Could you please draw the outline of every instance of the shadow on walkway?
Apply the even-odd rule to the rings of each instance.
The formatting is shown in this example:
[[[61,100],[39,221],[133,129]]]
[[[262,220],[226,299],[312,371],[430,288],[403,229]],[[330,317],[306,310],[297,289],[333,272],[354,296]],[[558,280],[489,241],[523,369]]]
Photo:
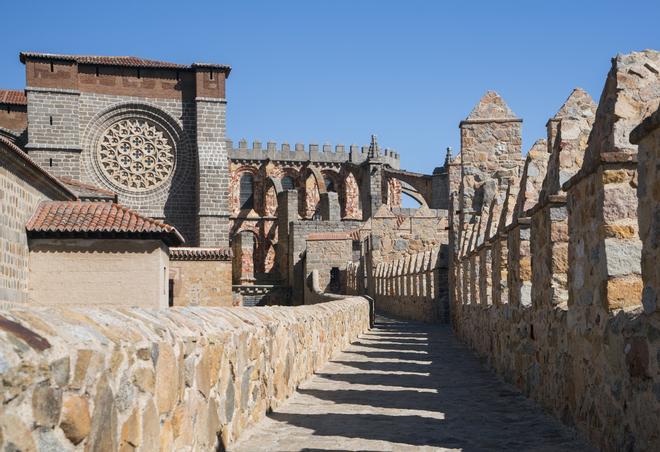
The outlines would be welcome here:
[[[234,449],[239,451],[366,450],[403,450],[410,449],[484,451],[584,451],[593,450],[570,430],[483,367],[474,355],[454,338],[448,326],[394,320],[379,316],[375,328],[363,336],[300,388],[295,395],[261,422],[245,433]]]

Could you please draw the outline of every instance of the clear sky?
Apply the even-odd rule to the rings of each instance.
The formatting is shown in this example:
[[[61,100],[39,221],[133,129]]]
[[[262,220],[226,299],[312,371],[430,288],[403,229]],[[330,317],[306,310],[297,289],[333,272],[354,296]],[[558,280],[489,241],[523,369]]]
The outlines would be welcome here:
[[[281,142],[368,144],[370,133],[377,133],[381,146],[396,149],[401,155],[403,168],[424,173],[443,163],[446,146],[459,147],[458,125],[487,89],[497,90],[517,115],[523,118],[525,152],[537,137],[545,137],[545,122],[554,114],[574,87],[582,87],[598,100],[613,55],[648,48],[660,48],[660,0],[651,1],[504,1],[389,1],[385,0],[281,1],[221,0],[193,1],[26,1],[4,0],[2,7],[2,38],[0,42],[0,88],[23,88],[24,69],[17,59],[20,50],[107,55],[133,55],[182,63],[209,62],[228,64],[233,67],[228,83],[228,132],[229,138]]]

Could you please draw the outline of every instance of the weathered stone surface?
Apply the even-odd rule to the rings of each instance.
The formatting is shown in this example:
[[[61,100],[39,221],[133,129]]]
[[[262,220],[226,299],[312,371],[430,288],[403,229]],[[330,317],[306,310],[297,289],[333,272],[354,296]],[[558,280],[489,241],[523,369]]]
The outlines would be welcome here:
[[[62,418],[60,423],[60,427],[68,439],[74,444],[79,444],[89,433],[91,429],[91,420],[89,410],[88,402],[87,398],[74,394],[65,394],[62,405]]]
[[[32,395],[32,406],[34,419],[36,426],[51,427],[57,425],[62,407],[62,390],[58,388],[53,388],[46,383],[42,383],[35,388]]]
[[[453,229],[449,272],[453,325],[458,335],[490,363],[498,372],[567,423],[579,427],[597,447],[607,451],[660,449],[660,406],[657,395],[660,360],[658,296],[660,292],[660,253],[658,235],[660,228],[660,188],[657,158],[660,147],[660,114],[656,113],[660,99],[660,71],[653,70],[660,62],[660,52],[644,51],[615,57],[597,109],[586,93],[575,90],[557,115],[548,122],[548,169],[545,177],[531,161],[541,156],[540,150],[530,151],[517,194],[516,210],[510,218],[504,205],[499,213],[500,235],[475,248],[483,218],[475,223],[464,213],[449,216]],[[627,140],[633,129],[650,113],[651,117],[638,127],[639,150]],[[491,288],[493,305],[477,302]],[[484,138],[480,143],[466,142],[462,145],[468,151],[489,141]],[[475,185],[471,175],[458,180],[467,188]],[[483,258],[486,247],[491,246],[491,269]],[[477,216],[492,215],[495,211],[483,210]]]
[[[10,311],[2,315],[23,323],[48,339],[52,347],[37,354],[26,349],[18,354],[12,341],[0,341],[0,355],[7,364],[5,371],[12,375],[19,369],[32,369],[21,379],[2,380],[9,390],[13,384],[21,385],[0,412],[0,440],[5,448],[29,451],[38,447],[65,450],[74,445],[81,450],[100,451],[123,450],[206,450],[229,446],[247,426],[261,419],[268,410],[288,397],[301,382],[369,327],[369,304],[364,298],[346,298],[314,306],[258,308],[174,308],[159,311],[136,308],[106,310],[79,308],[74,310],[30,309],[30,318],[20,316],[22,311]],[[70,381],[62,376],[54,377],[62,386],[53,386],[48,382],[53,368],[63,365],[63,356],[75,357],[74,371]],[[187,359],[193,360],[190,378],[185,378]],[[274,372],[280,362],[287,365],[277,379]]]

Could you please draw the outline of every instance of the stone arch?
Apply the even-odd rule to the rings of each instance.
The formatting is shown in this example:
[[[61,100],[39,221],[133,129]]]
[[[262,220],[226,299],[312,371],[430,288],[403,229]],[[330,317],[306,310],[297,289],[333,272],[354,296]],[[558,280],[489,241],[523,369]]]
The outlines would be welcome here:
[[[322,176],[324,180],[324,184],[327,191],[333,191],[338,193],[342,190],[340,189],[341,183],[341,179],[339,174],[337,171],[326,169],[321,171]],[[330,187],[329,185],[326,181],[330,181]]]
[[[299,198],[301,202],[299,204],[301,217],[307,219],[311,219],[318,215],[318,211],[320,206],[320,198],[322,193],[326,193],[325,184],[322,173],[318,168],[311,166],[307,166],[301,173],[301,182],[304,188]]]
[[[231,172],[230,176],[229,199],[229,208],[231,215],[236,216],[240,215],[241,211],[240,198],[240,181],[244,174],[249,173],[253,176],[253,207],[260,205],[261,198],[261,194],[259,189],[260,181],[259,171],[256,167],[248,165],[242,165]]]
[[[420,204],[420,208],[422,206],[428,207],[427,202],[423,195],[418,192],[413,188],[405,184],[401,184],[401,193],[406,195],[413,199]]]
[[[264,197],[264,216],[276,216],[277,212],[278,204],[277,195],[283,191],[282,186],[281,179],[271,176],[266,179],[264,186],[265,190]]]

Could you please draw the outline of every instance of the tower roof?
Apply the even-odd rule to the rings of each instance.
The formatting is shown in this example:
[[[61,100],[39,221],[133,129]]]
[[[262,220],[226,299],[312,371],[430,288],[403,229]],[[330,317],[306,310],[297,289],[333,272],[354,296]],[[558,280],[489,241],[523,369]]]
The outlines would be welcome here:
[[[483,96],[467,117],[465,122],[469,122],[473,121],[484,122],[496,120],[520,120],[499,95],[499,94],[494,91],[488,91]]]
[[[557,120],[564,118],[572,118],[576,119],[582,117],[594,116],[597,106],[591,96],[584,90],[580,88],[575,88],[561,107],[552,119]]]

